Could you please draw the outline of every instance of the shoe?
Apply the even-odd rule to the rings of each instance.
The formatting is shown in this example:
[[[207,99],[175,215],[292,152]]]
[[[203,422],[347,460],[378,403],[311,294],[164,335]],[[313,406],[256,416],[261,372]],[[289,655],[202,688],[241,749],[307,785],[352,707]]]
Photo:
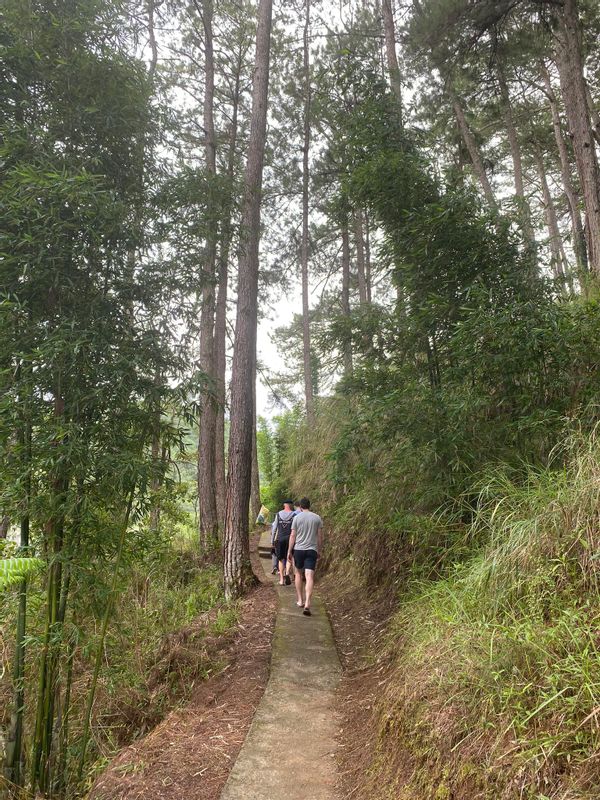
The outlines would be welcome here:
[[[300,608],[304,608],[304,603],[300,603],[296,601],[296,605]]]
[[[285,585],[289,586],[290,584],[291,586],[291,579],[289,575],[286,575],[285,578]]]
[[[278,571],[277,567],[275,567],[271,570],[271,574],[273,575],[276,575]]]
[[[310,609],[306,607],[304,607],[303,611],[303,615],[308,616],[312,616]]]

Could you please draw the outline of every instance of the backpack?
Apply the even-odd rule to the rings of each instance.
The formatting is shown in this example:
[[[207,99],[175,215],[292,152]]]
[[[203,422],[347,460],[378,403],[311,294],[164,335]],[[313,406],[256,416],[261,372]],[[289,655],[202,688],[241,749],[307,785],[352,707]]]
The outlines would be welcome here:
[[[281,519],[278,512],[276,516],[277,520],[277,525],[275,537],[275,541],[281,539],[285,539],[290,537],[292,530],[292,523],[295,516],[292,516],[286,520]]]

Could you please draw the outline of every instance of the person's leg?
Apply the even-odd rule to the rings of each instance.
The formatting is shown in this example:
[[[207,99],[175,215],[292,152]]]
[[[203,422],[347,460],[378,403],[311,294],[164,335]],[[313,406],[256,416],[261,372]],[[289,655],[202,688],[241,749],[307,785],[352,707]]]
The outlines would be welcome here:
[[[306,609],[310,609],[311,600],[314,586],[314,582],[315,570],[313,569],[306,568],[304,572],[306,577],[306,599],[304,604]]]
[[[280,585],[284,585],[285,581],[284,582],[285,570],[285,561],[284,561],[280,559],[278,562],[279,579],[279,583]]]
[[[303,571],[297,568],[295,570],[295,586],[297,598],[297,606],[304,606],[303,593],[303,586],[302,575]]]
[[[272,573],[273,575],[277,573],[278,569],[278,558],[276,553],[274,549],[271,555],[272,559]]]

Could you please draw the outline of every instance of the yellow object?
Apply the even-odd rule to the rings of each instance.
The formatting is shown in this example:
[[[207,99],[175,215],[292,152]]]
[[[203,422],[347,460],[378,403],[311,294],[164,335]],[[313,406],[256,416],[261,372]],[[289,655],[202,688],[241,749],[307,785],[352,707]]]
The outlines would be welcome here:
[[[256,520],[256,524],[268,524],[269,509],[266,506],[262,505]]]

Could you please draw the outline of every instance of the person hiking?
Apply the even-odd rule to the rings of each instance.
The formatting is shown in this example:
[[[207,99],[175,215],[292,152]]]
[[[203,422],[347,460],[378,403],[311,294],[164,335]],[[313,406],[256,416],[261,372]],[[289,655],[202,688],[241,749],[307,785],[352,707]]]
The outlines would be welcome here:
[[[302,608],[304,616],[311,616],[310,609],[317,561],[323,546],[323,522],[320,516],[310,511],[310,501],[307,497],[300,500],[301,513],[293,517],[291,534],[288,549],[288,562],[294,561],[295,567],[295,586],[297,598],[297,605]],[[305,597],[303,600],[303,577],[306,578]]]
[[[271,574],[275,576],[278,572],[278,568],[279,562],[276,547],[275,536],[272,529],[271,531],[271,553],[272,567]]]
[[[264,504],[262,504],[255,524],[259,526],[271,527],[271,523],[268,522],[269,510]],[[278,560],[275,548],[273,531],[271,529],[271,553],[272,567],[271,574],[274,575],[278,573]]]
[[[295,571],[293,559],[292,561],[287,563],[291,566],[290,567],[289,574],[291,578],[292,582],[295,581]],[[294,503],[294,516],[295,516],[303,511],[300,507],[300,503],[297,499]],[[293,550],[292,553],[293,556]]]
[[[288,561],[288,548],[292,527],[292,522],[294,517],[293,500],[284,500],[283,509],[276,514],[272,526],[272,535],[278,560],[279,576],[279,585],[291,585],[290,570],[291,565]]]

